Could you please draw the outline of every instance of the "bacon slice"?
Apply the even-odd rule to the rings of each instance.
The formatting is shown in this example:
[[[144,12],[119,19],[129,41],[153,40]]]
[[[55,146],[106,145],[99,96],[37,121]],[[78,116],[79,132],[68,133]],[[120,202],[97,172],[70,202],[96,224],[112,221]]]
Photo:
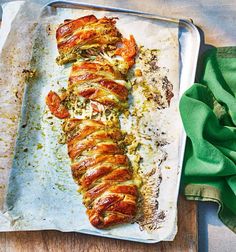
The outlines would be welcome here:
[[[120,109],[125,109],[128,105],[128,91],[125,80],[122,77],[120,73],[115,71],[110,65],[104,62],[87,62],[77,62],[73,64],[69,80],[69,89],[75,94],[100,103],[107,106]]]

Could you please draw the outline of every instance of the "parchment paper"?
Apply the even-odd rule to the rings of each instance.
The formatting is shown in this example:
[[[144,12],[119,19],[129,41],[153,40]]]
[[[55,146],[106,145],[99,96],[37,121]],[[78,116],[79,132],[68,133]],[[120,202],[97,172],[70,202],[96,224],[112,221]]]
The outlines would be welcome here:
[[[178,117],[178,92],[179,88],[178,61],[178,25],[164,22],[160,22],[114,13],[108,13],[75,9],[46,9],[40,19],[41,8],[44,1],[36,3],[30,1],[22,7],[13,23],[10,33],[5,43],[0,57],[1,63],[0,78],[1,98],[0,102],[1,132],[1,149],[0,172],[1,195],[4,195],[7,187],[7,198],[1,197],[2,212],[0,222],[0,230],[4,231],[17,230],[28,230],[55,229],[63,231],[76,231],[140,241],[151,240],[156,241],[173,239],[176,232],[176,206],[178,187],[176,187],[178,179],[178,156],[180,121]],[[169,153],[169,157],[161,169],[162,179],[159,196],[159,208],[166,213],[165,221],[159,224],[158,228],[153,232],[141,231],[138,224],[129,224],[102,231],[96,229],[91,226],[85,213],[85,208],[82,204],[81,197],[77,191],[77,187],[72,178],[70,168],[70,163],[65,145],[60,145],[57,140],[60,135],[60,121],[55,118],[49,119],[50,115],[45,107],[45,97],[49,90],[57,90],[62,87],[66,87],[69,74],[70,67],[59,66],[54,62],[57,55],[55,35],[55,28],[65,19],[74,18],[93,13],[98,17],[107,16],[119,16],[117,27],[124,36],[134,35],[138,44],[141,44],[148,48],[160,49],[160,64],[163,68],[168,69],[168,77],[174,87],[175,95],[170,107],[167,111],[165,120],[158,124],[158,127],[165,127],[168,132],[171,143],[165,150]],[[21,120],[19,126],[18,137],[15,149],[15,155],[12,165],[12,156],[23,91],[26,82],[27,83],[23,103]],[[35,78],[25,81],[27,73],[24,69],[29,70],[36,70]],[[9,184],[7,184],[9,171],[12,166]],[[160,114],[154,114],[151,118],[159,118]],[[164,169],[171,166],[173,169]]]

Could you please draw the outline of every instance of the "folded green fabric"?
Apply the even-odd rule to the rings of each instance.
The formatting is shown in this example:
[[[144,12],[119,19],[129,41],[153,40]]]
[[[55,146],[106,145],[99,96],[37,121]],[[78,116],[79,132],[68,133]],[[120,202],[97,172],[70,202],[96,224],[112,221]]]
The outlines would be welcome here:
[[[186,198],[191,200],[212,201],[219,203],[219,216],[223,223],[229,227],[232,231],[236,232],[236,47],[213,48],[205,54],[204,59],[203,69],[199,83],[195,83],[190,89],[185,92],[180,102],[180,111],[186,133],[188,137],[185,152],[183,173],[182,186]]]

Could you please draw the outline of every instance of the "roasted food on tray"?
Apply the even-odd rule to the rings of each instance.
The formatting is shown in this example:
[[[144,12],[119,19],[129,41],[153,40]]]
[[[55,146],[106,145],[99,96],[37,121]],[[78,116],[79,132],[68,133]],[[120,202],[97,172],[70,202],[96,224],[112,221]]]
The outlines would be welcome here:
[[[80,185],[80,190],[83,195],[83,202],[87,209],[87,213],[91,224],[98,228],[105,228],[117,224],[128,222],[134,219],[137,209],[137,203],[138,189],[132,180],[133,174],[127,157],[119,146],[118,141],[122,139],[122,133],[118,127],[108,127],[102,122],[89,119],[69,119],[64,122],[63,128],[67,137],[68,153],[71,159],[72,163],[71,167],[74,180]]]
[[[61,24],[57,30],[56,35],[58,50],[60,55],[57,59],[58,64],[63,64],[77,59],[77,58],[92,54],[98,54],[101,50],[113,48],[113,47],[117,42],[121,41],[121,34],[115,26],[115,18],[109,18],[105,17],[98,19],[93,15],[90,15],[79,18],[75,20],[67,20],[62,24]]]
[[[113,67],[103,61],[97,62],[99,61],[90,62],[92,61],[85,61],[81,62],[77,62],[73,64],[71,74],[69,80],[69,91],[75,94],[111,107],[121,109],[128,107],[128,91],[126,82],[119,72],[114,70]]]
[[[62,104],[62,101],[60,97],[56,92],[50,91],[47,96],[46,99],[46,103],[50,110],[52,114],[58,118],[62,119],[66,118],[70,116],[69,112],[66,107]]]
[[[46,103],[52,114],[60,119],[64,119],[63,128],[68,148],[68,154],[72,163],[71,167],[74,180],[80,185],[80,190],[83,195],[83,202],[87,209],[87,213],[91,224],[97,228],[107,228],[114,225],[133,221],[137,212],[138,196],[138,187],[136,183],[140,184],[139,177],[135,174],[125,153],[125,146],[121,143],[124,137],[119,127],[119,115],[128,105],[128,98],[129,90],[125,75],[135,62],[137,47],[133,35],[128,39],[123,38],[115,26],[115,19],[106,17],[99,19],[92,15],[69,21],[65,21],[57,30],[56,34],[59,56],[56,61],[61,64],[77,60],[72,66],[67,89],[61,96],[51,90],[46,98]],[[87,99],[92,111],[98,111],[96,103],[109,109],[110,113],[115,112],[113,122],[109,121],[94,120],[92,113],[90,118],[76,118],[77,115],[70,116],[70,108],[65,104],[72,103],[72,97]]]
[[[137,50],[136,45],[136,43],[134,38],[131,34],[130,39],[124,38],[122,38],[122,44],[121,42],[122,47],[116,49],[115,54],[116,55],[120,55],[124,60],[127,64],[129,68],[132,67],[135,62],[135,58]]]

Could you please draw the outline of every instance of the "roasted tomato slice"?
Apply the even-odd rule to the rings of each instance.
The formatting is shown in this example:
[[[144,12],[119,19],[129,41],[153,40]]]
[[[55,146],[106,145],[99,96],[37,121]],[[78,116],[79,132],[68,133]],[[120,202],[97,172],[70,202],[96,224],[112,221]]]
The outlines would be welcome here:
[[[58,94],[52,91],[50,91],[47,96],[46,99],[46,103],[49,108],[49,109],[53,115],[61,119],[62,119],[66,118],[70,116],[69,112],[64,105],[61,104],[61,99]]]
[[[131,35],[130,34],[130,39],[122,38],[122,46],[121,48],[117,48],[115,52],[115,55],[119,55],[120,56],[128,63],[129,67],[132,67],[135,62],[134,59],[136,55],[137,51],[137,46],[134,37]]]

